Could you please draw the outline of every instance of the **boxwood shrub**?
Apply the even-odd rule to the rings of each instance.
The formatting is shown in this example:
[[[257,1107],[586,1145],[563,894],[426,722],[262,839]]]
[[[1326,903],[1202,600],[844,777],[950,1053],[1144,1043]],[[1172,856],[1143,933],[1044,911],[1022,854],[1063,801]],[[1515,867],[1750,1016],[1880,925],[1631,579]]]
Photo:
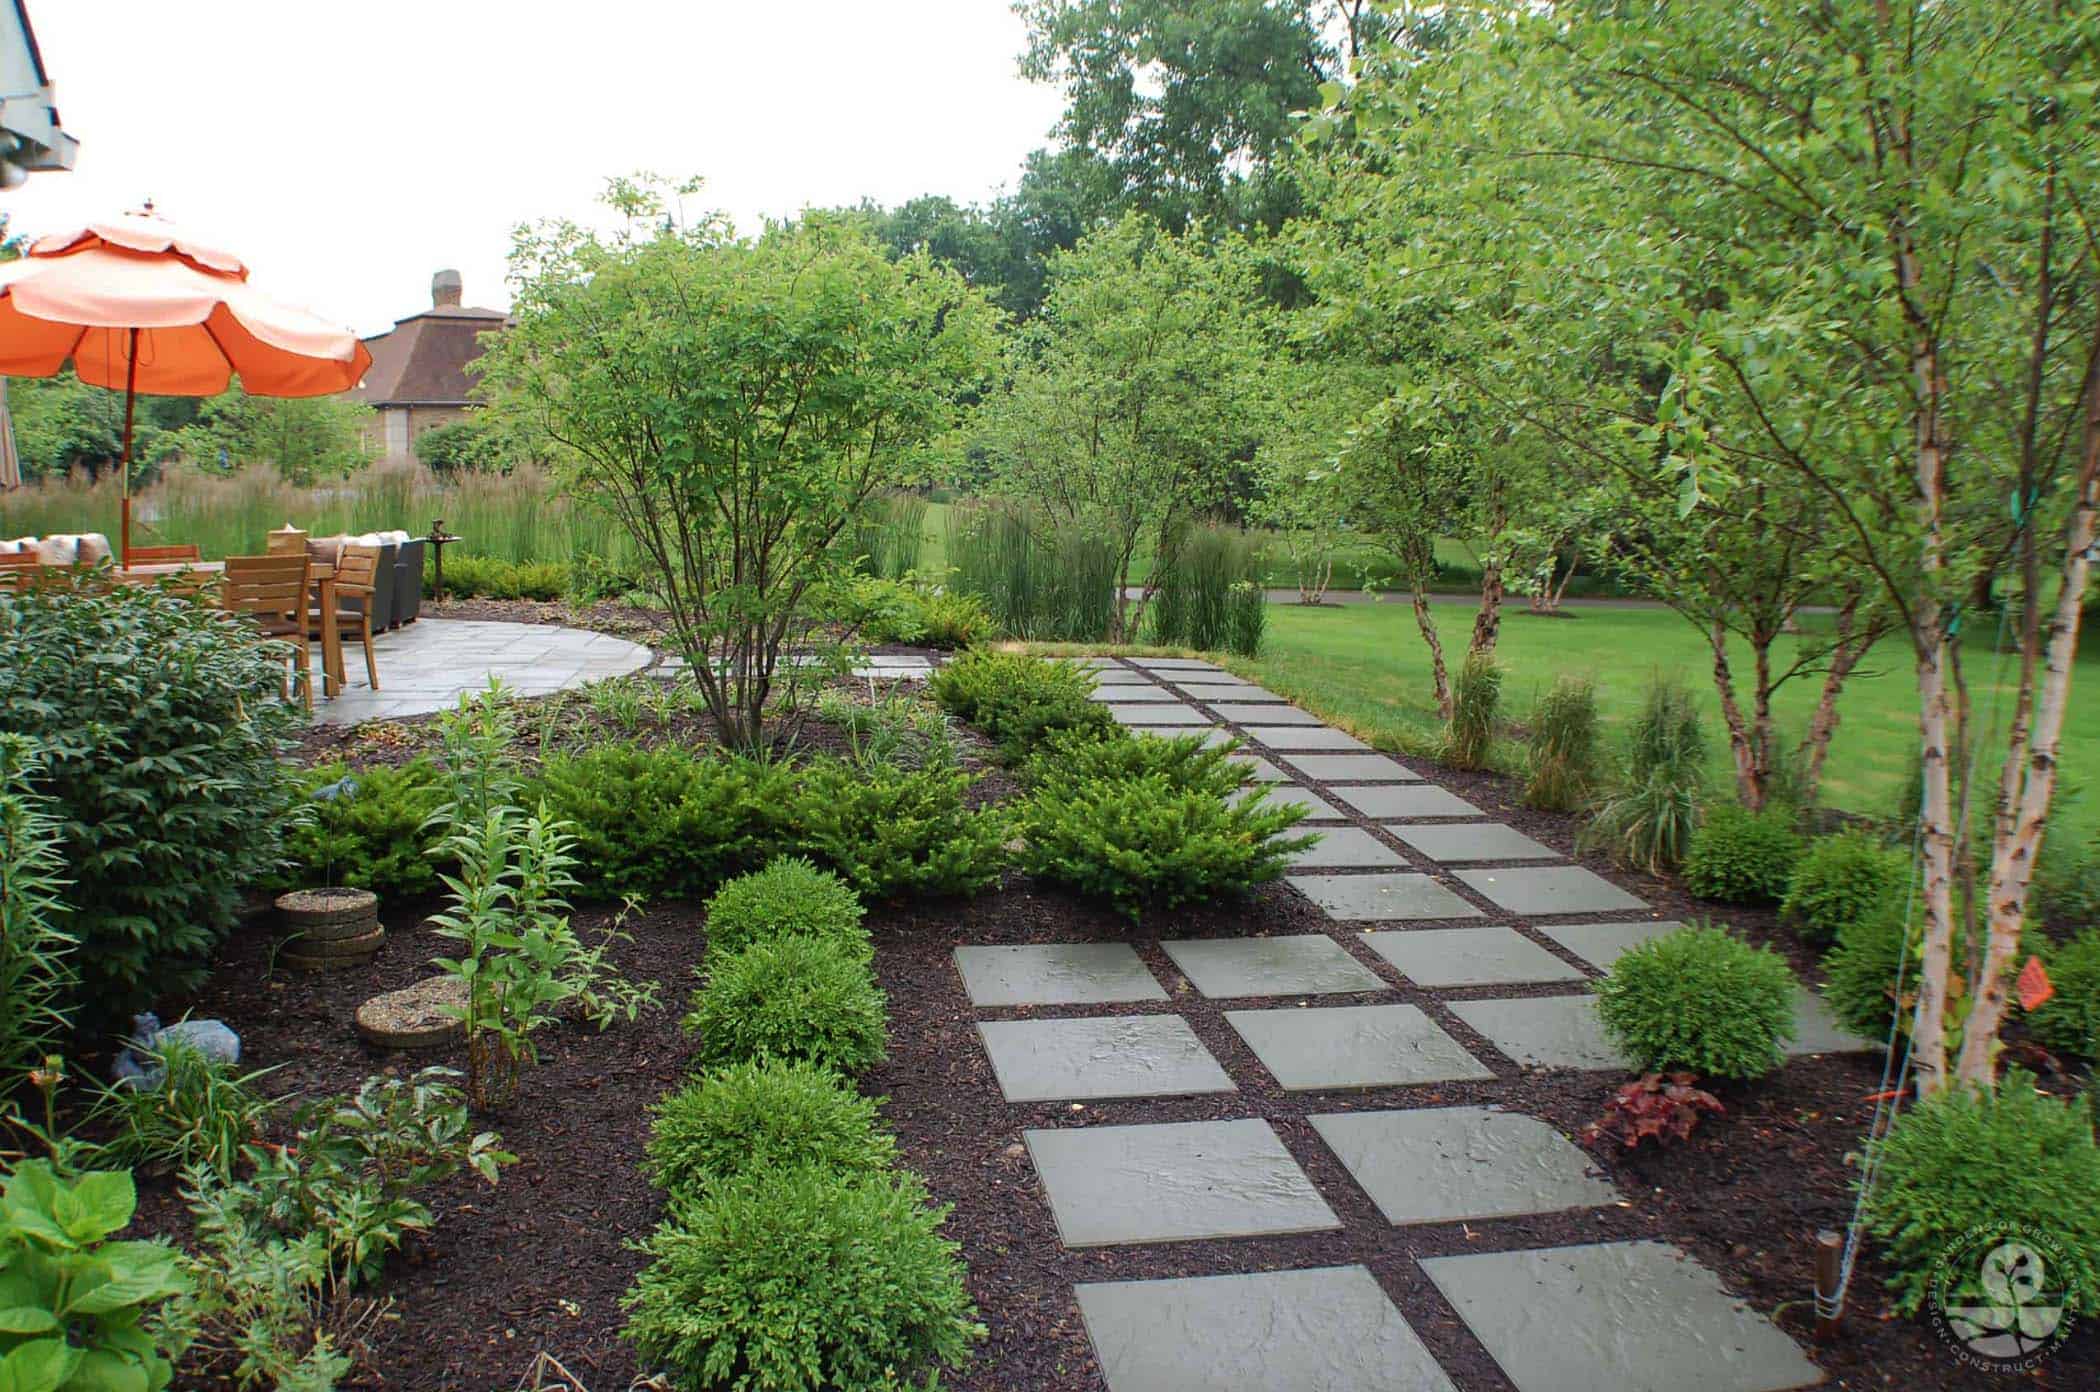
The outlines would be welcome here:
[[[62,576],[0,598],[0,707],[11,730],[35,740],[43,756],[33,787],[59,825],[66,910],[55,926],[77,937],[80,1000],[109,1018],[200,981],[206,960],[233,927],[245,886],[266,879],[281,863],[283,829],[299,789],[278,759],[305,714],[280,700],[283,649],[268,646],[236,618],[167,587],[101,587]]]
[[[1705,1078],[1752,1079],[1769,1074],[1783,1062],[1785,1043],[1794,1035],[1793,1008],[1797,984],[1786,962],[1770,949],[1754,947],[1712,925],[1690,925],[1639,945],[1622,955],[1599,988],[1598,1010],[1606,1030],[1643,1071],[1685,1070]]]
[[[1735,802],[1710,806],[1701,825],[1692,836],[1683,871],[1688,887],[1700,898],[1747,905],[1778,903],[1787,894],[1804,845],[1788,808],[1769,808],[1755,814]]]
[[[1819,838],[1810,844],[1796,868],[1782,906],[1782,914],[1806,942],[1824,946],[1835,942],[1844,927],[1882,912],[1891,901],[1902,897],[1911,869],[1905,851],[1886,846],[1866,832],[1854,830]]]
[[[895,1141],[877,1125],[877,1102],[861,1096],[829,1070],[805,1062],[767,1061],[718,1067],[659,1100],[647,1153],[647,1169],[652,1182],[674,1195],[689,1196],[745,1173],[768,1174],[815,1164],[837,1173],[885,1170],[895,1159]]]
[[[1910,946],[1908,997],[1913,989],[1919,966],[1915,948],[1918,936],[1897,903],[1839,928],[1836,943],[1822,959],[1827,982],[1823,995],[1835,1018],[1848,1029],[1874,1041],[1886,1038],[1898,1009],[1895,985],[1905,959],[1907,938]],[[1904,1002],[1902,1025],[1909,1030],[1909,999]]]
[[[625,1332],[645,1367],[664,1370],[678,1389],[765,1389],[769,1392],[866,1392],[938,1385],[938,1370],[962,1365],[983,1332],[964,1288],[958,1247],[938,1233],[949,1209],[930,1207],[923,1184],[914,1176],[831,1171],[807,1167],[731,1180],[681,1203],[641,1248],[651,1260],[622,1300],[629,1316]]]
[[[710,959],[707,982],[696,994],[683,1026],[698,1037],[696,1058],[704,1067],[767,1060],[807,1061],[851,1077],[884,1058],[886,1043],[886,998],[877,985],[865,954],[834,939],[794,936],[753,943],[737,952]]]
[[[733,953],[755,942],[796,934],[839,940],[864,952],[869,949],[868,935],[862,925],[864,909],[854,890],[836,875],[799,856],[777,856],[761,870],[741,875],[725,883],[706,903],[706,928],[709,953]]]
[[[977,726],[998,744],[1005,759],[1016,763],[1030,754],[1049,736],[1060,731],[1079,730],[1107,736],[1118,728],[1105,705],[1090,699],[1094,677],[1078,665],[1001,652],[970,651],[941,666],[933,675],[929,690],[948,712]]]

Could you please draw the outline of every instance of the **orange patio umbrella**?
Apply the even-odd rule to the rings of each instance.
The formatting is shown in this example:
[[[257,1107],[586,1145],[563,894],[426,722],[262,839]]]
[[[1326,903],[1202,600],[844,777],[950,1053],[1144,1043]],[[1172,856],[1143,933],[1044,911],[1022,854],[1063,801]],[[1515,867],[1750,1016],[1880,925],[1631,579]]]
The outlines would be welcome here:
[[[126,392],[124,439],[121,559],[130,558],[130,468],[136,395],[207,396],[225,390],[235,373],[249,394],[277,397],[308,397],[342,392],[356,385],[372,361],[354,332],[263,296],[248,284],[248,267],[231,253],[199,241],[153,213],[146,209],[36,240],[20,260],[0,266],[0,376],[52,376],[70,361],[81,381]]]

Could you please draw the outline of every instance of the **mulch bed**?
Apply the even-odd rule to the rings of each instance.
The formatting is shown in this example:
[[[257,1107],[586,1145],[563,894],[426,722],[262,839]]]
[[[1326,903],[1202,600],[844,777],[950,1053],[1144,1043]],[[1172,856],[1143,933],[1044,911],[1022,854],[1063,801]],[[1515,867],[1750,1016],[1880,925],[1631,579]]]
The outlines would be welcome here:
[[[1303,1120],[1316,1111],[1493,1103],[1527,1111],[1577,1135],[1623,1078],[1610,1073],[1508,1072],[1491,1082],[1290,1096],[1270,1082],[1220,1009],[1187,986],[1157,945],[1158,937],[1328,933],[1391,983],[1398,977],[1373,953],[1288,888],[1273,885],[1248,902],[1164,913],[1136,928],[1101,908],[1013,876],[1005,889],[968,901],[876,910],[877,972],[890,996],[891,1058],[864,1080],[898,1134],[904,1159],[953,1210],[946,1229],[961,1244],[987,1338],[974,1362],[946,1384],[967,1392],[1106,1392],[1071,1291],[1076,1282],[1364,1263],[1462,1389],[1509,1392],[1510,1384],[1415,1263],[1421,1256],[1650,1237],[1687,1248],[1754,1307],[1778,1318],[1842,1388],[1958,1389],[1978,1386],[1923,1323],[1888,1318],[1880,1268],[1863,1259],[1841,1339],[1824,1347],[1811,1343],[1811,1238],[1850,1217],[1850,1158],[1859,1145],[1881,1068],[1871,1055],[1795,1060],[1767,1083],[1721,1090],[1728,1114],[1706,1120],[1691,1142],[1666,1150],[1592,1149],[1624,1196],[1623,1206],[1530,1218],[1392,1228]],[[469,1176],[429,1195],[440,1225],[392,1263],[380,1291],[394,1306],[372,1329],[356,1388],[513,1388],[543,1350],[600,1392],[625,1388],[638,1371],[621,1340],[619,1298],[642,1263],[625,1245],[654,1226],[661,1202],[639,1172],[650,1103],[683,1077],[690,1049],[678,1026],[703,942],[698,905],[668,901],[631,920],[613,955],[629,974],[663,982],[661,1001],[638,1022],[600,1035],[578,1025],[550,1031],[517,1103],[488,1120],[520,1159],[493,1191]],[[972,1010],[951,963],[956,944],[1126,939],[1176,995],[1171,1003],[1097,1008],[1101,1015],[1178,1010],[1241,1087],[1216,1097],[1012,1106],[1002,1099],[973,1024],[1030,1012]],[[1339,1233],[1065,1252],[1020,1140],[1024,1128],[1251,1116],[1269,1120],[1344,1223]],[[284,1065],[264,1086],[313,1095],[352,1090],[369,1073],[461,1060],[453,1054],[387,1055],[361,1044],[350,1023],[359,1001],[423,977],[442,942],[420,926],[429,903],[384,907],[392,938],[368,970],[309,977],[272,969],[272,926],[245,928],[223,952],[211,983],[179,1008],[228,1020],[242,1035],[249,1065]],[[1436,771],[1440,782],[1556,850],[1572,851],[1572,822],[1519,808],[1509,779]],[[2100,1385],[2100,1335],[2088,1325],[2028,1385],[2070,1388]],[[1419,1004],[1474,1054],[1497,1057],[1432,994],[1403,985],[1371,997],[1319,997],[1321,1005],[1403,1000]],[[166,1178],[146,1180],[140,1219],[146,1232],[185,1237],[189,1227]],[[1769,914],[1726,910],[1725,918],[1813,974],[1814,961]],[[1667,918],[1713,914],[1671,882],[1613,874]],[[1007,794],[1005,775],[989,772],[977,796]],[[586,932],[606,922],[595,910],[578,916]]]

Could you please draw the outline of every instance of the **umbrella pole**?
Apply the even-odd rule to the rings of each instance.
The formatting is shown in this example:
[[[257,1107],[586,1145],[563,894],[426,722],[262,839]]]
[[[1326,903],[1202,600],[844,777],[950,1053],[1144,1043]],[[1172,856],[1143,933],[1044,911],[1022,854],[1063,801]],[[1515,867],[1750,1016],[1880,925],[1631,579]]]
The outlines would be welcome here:
[[[127,363],[125,416],[123,440],[121,516],[120,521],[120,564],[127,569],[131,562],[131,499],[129,490],[133,443],[136,374],[139,330],[135,327],[129,330],[129,351]]]

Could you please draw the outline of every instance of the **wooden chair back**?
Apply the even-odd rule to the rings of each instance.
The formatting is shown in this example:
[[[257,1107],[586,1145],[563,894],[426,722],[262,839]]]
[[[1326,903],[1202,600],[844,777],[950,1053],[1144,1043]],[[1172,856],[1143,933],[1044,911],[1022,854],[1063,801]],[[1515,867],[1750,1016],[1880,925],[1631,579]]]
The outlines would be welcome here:
[[[0,552],[0,590],[11,590],[24,588],[38,580],[40,565],[37,554],[33,551]]]
[[[221,588],[221,604],[227,610],[285,619],[297,618],[303,625],[309,585],[310,561],[303,549],[297,554],[251,557],[227,557]]]
[[[129,564],[141,565],[198,562],[202,560],[201,550],[197,544],[181,544],[175,545],[132,547]]]
[[[378,566],[382,555],[380,548],[346,543],[342,548],[334,567],[337,593],[369,600],[373,594]]]
[[[293,528],[288,524],[286,528],[269,532],[266,536],[266,554],[273,555],[304,554],[309,534],[305,531]]]

